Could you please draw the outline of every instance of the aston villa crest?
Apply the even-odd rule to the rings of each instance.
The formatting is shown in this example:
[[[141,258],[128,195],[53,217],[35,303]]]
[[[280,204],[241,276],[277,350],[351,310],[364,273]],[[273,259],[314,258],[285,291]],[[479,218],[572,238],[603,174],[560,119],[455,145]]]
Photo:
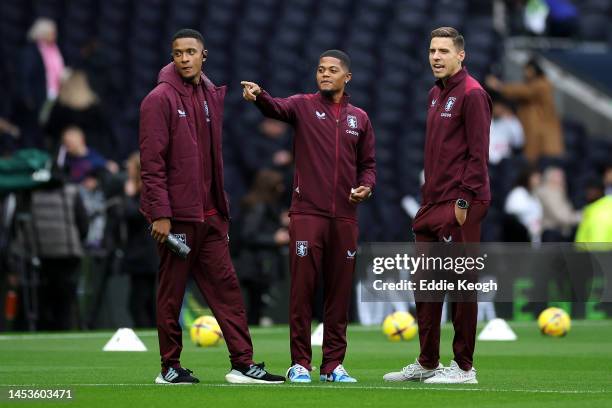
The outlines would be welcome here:
[[[356,116],[352,115],[348,115],[347,118],[347,123],[349,127],[354,129],[358,127],[358,124]]]
[[[452,108],[454,105],[456,101],[456,97],[449,97],[445,105],[445,111],[449,112]]]
[[[308,241],[296,241],[296,255],[300,257],[304,257],[307,256],[308,252]]]

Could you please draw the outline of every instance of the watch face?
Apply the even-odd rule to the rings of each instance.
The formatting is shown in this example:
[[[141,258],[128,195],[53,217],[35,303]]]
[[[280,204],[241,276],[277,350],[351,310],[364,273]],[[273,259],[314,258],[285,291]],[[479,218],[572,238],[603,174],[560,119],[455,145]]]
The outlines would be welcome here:
[[[456,201],[458,207],[462,209],[467,209],[469,206],[466,200],[462,199],[458,199],[457,202]]]

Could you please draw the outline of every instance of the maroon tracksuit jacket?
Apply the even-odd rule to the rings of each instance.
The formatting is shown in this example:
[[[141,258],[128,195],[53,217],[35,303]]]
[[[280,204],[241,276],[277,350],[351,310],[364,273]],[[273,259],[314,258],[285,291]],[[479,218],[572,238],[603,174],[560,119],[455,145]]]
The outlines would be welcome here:
[[[323,97],[320,93],[296,95],[288,98],[273,98],[265,92],[257,96],[256,105],[265,116],[290,123],[295,129],[294,143],[295,171],[291,209],[290,244],[291,291],[290,298],[290,340],[292,364],[299,364],[311,370],[311,354],[310,333],[312,306],[318,275],[322,273],[325,288],[323,358],[320,370],[322,374],[328,374],[343,362],[346,350],[346,332],[357,246],[358,229],[356,221],[357,206],[349,202],[351,189],[362,185],[375,188],[375,167],[374,134],[369,118],[364,111],[348,103],[348,95],[344,96],[339,104],[335,104]]]
[[[229,217],[229,210],[223,187],[223,170],[222,145],[223,103],[226,91],[226,86],[216,87],[203,73],[201,84],[205,94],[209,113],[207,118],[202,102],[198,103],[193,85],[183,82],[172,62],[160,71],[157,86],[146,96],[141,105],[140,120],[140,146],[143,188],[141,202],[141,212],[151,221],[161,218],[169,218],[180,221],[203,221],[205,217],[204,210],[206,196],[201,188],[204,183],[203,159],[209,161],[214,175],[212,191],[216,194],[213,198],[217,210],[225,217]],[[201,146],[202,142],[198,140],[197,121],[203,122],[210,118],[211,152],[202,152]]]
[[[422,204],[437,203],[462,198],[471,203],[473,200],[490,201],[488,169],[489,134],[492,108],[490,98],[478,82],[464,68],[449,79],[444,87],[440,81],[430,90],[428,100],[428,109],[424,164],[425,168],[425,183],[422,188]]]
[[[489,134],[491,119],[491,100],[479,83],[464,68],[444,83],[438,80],[429,93],[425,153],[425,183],[422,189],[422,206],[412,222],[417,244],[425,242],[480,242],[480,224],[486,214],[490,198],[488,167]],[[472,368],[477,318],[477,303],[473,301],[452,302],[450,306],[455,333],[453,343],[454,359],[463,370]],[[420,301],[416,292],[416,306],[421,350],[419,361],[423,367],[432,368],[438,366],[439,358],[440,325],[442,302],[432,302],[430,293],[427,301]],[[466,222],[460,227],[455,216],[455,201],[461,197],[470,203]],[[474,280],[478,278],[467,274],[463,277]]]
[[[350,104],[348,95],[344,96],[339,107],[332,103],[319,93],[294,95],[288,98],[273,98],[264,91],[257,97],[256,105],[265,116],[286,122],[292,125],[295,131],[294,144],[295,170],[292,201],[290,213],[309,214],[345,218],[356,220],[356,206],[348,201],[351,189],[362,185],[374,188],[376,175],[374,133],[369,118],[364,111]],[[340,115],[336,112],[340,107]]]
[[[177,257],[163,245],[157,245],[160,256],[159,284],[157,296],[157,321],[162,369],[179,366],[182,347],[182,330],[178,320],[188,278],[192,276],[218,320],[228,347],[233,366],[252,364],[252,348],[243,301],[228,247],[228,205],[223,188],[222,131],[225,87],[216,87],[203,73],[197,86],[183,81],[171,62],[160,71],[157,86],[146,96],[141,105],[139,135],[143,189],[141,197],[141,212],[151,221],[161,218],[171,218],[173,230],[192,250],[185,261]]]

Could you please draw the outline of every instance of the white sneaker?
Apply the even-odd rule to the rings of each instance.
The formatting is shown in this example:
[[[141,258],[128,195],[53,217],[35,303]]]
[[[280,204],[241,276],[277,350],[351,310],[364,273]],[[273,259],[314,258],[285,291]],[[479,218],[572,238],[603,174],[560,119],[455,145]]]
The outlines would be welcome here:
[[[437,371],[444,369],[443,365],[440,363],[436,369],[427,369],[421,366],[417,359],[414,363],[409,365],[405,367],[399,372],[393,372],[385,374],[383,377],[384,380],[390,382],[413,381],[423,381],[429,378],[434,376]]]
[[[476,371],[473,367],[468,371],[463,371],[453,359],[449,367],[435,373],[433,377],[427,379],[424,382],[428,384],[457,384],[461,383],[466,384],[477,384],[478,382],[476,378]]]

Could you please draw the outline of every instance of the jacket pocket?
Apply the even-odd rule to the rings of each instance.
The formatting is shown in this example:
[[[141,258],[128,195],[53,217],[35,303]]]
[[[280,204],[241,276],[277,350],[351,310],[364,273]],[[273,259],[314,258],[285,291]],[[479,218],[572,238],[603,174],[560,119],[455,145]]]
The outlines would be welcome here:
[[[171,207],[173,210],[178,209],[201,206],[201,202],[198,202],[197,189],[193,188],[189,183],[179,183],[175,184],[171,184],[168,189]]]

